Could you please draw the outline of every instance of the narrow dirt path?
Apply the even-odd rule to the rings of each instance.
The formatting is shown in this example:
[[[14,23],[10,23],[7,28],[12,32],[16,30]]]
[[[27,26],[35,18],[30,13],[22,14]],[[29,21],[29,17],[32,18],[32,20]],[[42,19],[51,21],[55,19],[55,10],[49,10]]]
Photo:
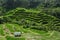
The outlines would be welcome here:
[[[22,29],[29,32],[25,33],[24,33],[21,35],[25,38],[27,39],[25,40],[40,40],[41,37],[42,36],[37,33],[33,32],[30,30]]]
[[[37,40],[41,38],[41,36],[39,35],[34,35],[30,33],[25,33],[22,35],[25,39],[26,37],[26,40]]]

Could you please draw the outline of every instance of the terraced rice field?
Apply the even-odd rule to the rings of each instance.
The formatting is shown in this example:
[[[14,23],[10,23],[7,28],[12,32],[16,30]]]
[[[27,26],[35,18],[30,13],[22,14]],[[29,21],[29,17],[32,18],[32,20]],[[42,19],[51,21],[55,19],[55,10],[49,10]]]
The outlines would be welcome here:
[[[38,30],[30,29],[28,28],[24,29],[23,26],[20,26],[16,24],[4,23],[6,24],[0,24],[0,40],[60,40],[60,32],[52,31],[47,32]],[[22,32],[22,36],[20,37],[14,37],[13,33],[18,31],[18,32]]]

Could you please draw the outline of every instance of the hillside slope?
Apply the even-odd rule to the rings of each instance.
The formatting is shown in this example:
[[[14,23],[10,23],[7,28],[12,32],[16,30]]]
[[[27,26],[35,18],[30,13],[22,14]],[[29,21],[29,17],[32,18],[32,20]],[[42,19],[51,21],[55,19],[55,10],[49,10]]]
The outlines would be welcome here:
[[[41,12],[42,11],[38,11],[30,9],[21,8],[17,8],[11,11],[7,12],[5,16],[1,16],[0,18],[3,18],[3,21],[7,22],[14,23],[18,24],[22,26],[22,24],[24,28],[29,28],[41,30],[45,30],[45,31],[49,30],[53,30],[60,31],[60,19],[57,18],[53,16],[49,15],[46,14]],[[8,21],[8,19],[9,19],[9,20]]]
[[[4,24],[0,24],[0,31],[1,29],[0,34],[0,40],[60,40],[60,32],[54,31],[50,31],[48,32],[42,31],[31,29],[26,29],[22,28],[22,26],[15,24],[6,23]],[[14,37],[14,34],[13,33],[18,31],[18,32],[22,32],[22,33],[21,37]],[[17,29],[14,29],[15,28]]]

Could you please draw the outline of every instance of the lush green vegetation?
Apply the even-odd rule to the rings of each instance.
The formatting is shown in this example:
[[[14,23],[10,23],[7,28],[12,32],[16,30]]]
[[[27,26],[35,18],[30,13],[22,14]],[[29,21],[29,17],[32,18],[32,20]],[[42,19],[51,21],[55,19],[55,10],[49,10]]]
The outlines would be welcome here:
[[[2,25],[5,25],[6,29],[8,29],[9,31],[7,33],[6,30],[3,30],[5,32],[5,35],[1,34],[0,35],[3,35],[3,36],[0,36],[1,38],[0,38],[1,40],[28,40],[29,38],[30,40],[34,39],[34,40],[60,40],[60,32],[57,32],[57,31],[48,31],[48,32],[37,30],[36,29],[24,28],[22,26],[16,24],[5,23],[5,24],[2,24]],[[19,32],[22,32],[22,36],[21,37],[14,37],[14,35],[10,33],[15,33],[10,31],[11,30],[15,29],[13,27],[17,27],[16,30],[14,30],[16,32],[17,30],[19,30]],[[8,27],[11,26],[13,29],[11,29],[9,30]],[[2,26],[3,28],[4,26]],[[8,25],[10,25],[8,26]],[[0,25],[1,26],[1,25]],[[0,29],[1,30],[1,29]],[[9,31],[10,31],[10,32]],[[0,32],[1,33],[1,32]],[[8,33],[8,34],[7,34]]]
[[[24,8],[17,8],[13,10],[6,13],[5,16],[1,17],[2,20],[4,21],[4,23],[10,22],[9,23],[15,23],[20,25],[23,26],[23,28],[31,28],[31,29],[44,30],[44,31],[49,31],[49,30],[56,30],[56,31],[60,31],[60,27],[59,26],[60,26],[60,19],[55,17],[55,16],[49,15],[45,13],[42,13],[40,11],[33,10],[31,9],[31,10],[28,10]],[[9,29],[13,27],[12,27],[8,25],[10,27]],[[3,18],[3,19],[2,18]],[[9,20],[8,19],[9,19]],[[59,29],[58,29],[59,28]],[[11,31],[12,31],[12,30]]]
[[[0,0],[0,40],[60,40],[60,0]],[[22,36],[17,38],[13,36],[15,35],[13,33],[15,32],[22,32]]]

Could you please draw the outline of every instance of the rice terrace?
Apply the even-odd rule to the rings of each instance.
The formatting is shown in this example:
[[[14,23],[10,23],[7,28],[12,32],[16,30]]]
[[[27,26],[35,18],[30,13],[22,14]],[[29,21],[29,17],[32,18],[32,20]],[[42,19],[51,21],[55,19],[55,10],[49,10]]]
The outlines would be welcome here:
[[[60,40],[60,0],[0,0],[0,40]]]

